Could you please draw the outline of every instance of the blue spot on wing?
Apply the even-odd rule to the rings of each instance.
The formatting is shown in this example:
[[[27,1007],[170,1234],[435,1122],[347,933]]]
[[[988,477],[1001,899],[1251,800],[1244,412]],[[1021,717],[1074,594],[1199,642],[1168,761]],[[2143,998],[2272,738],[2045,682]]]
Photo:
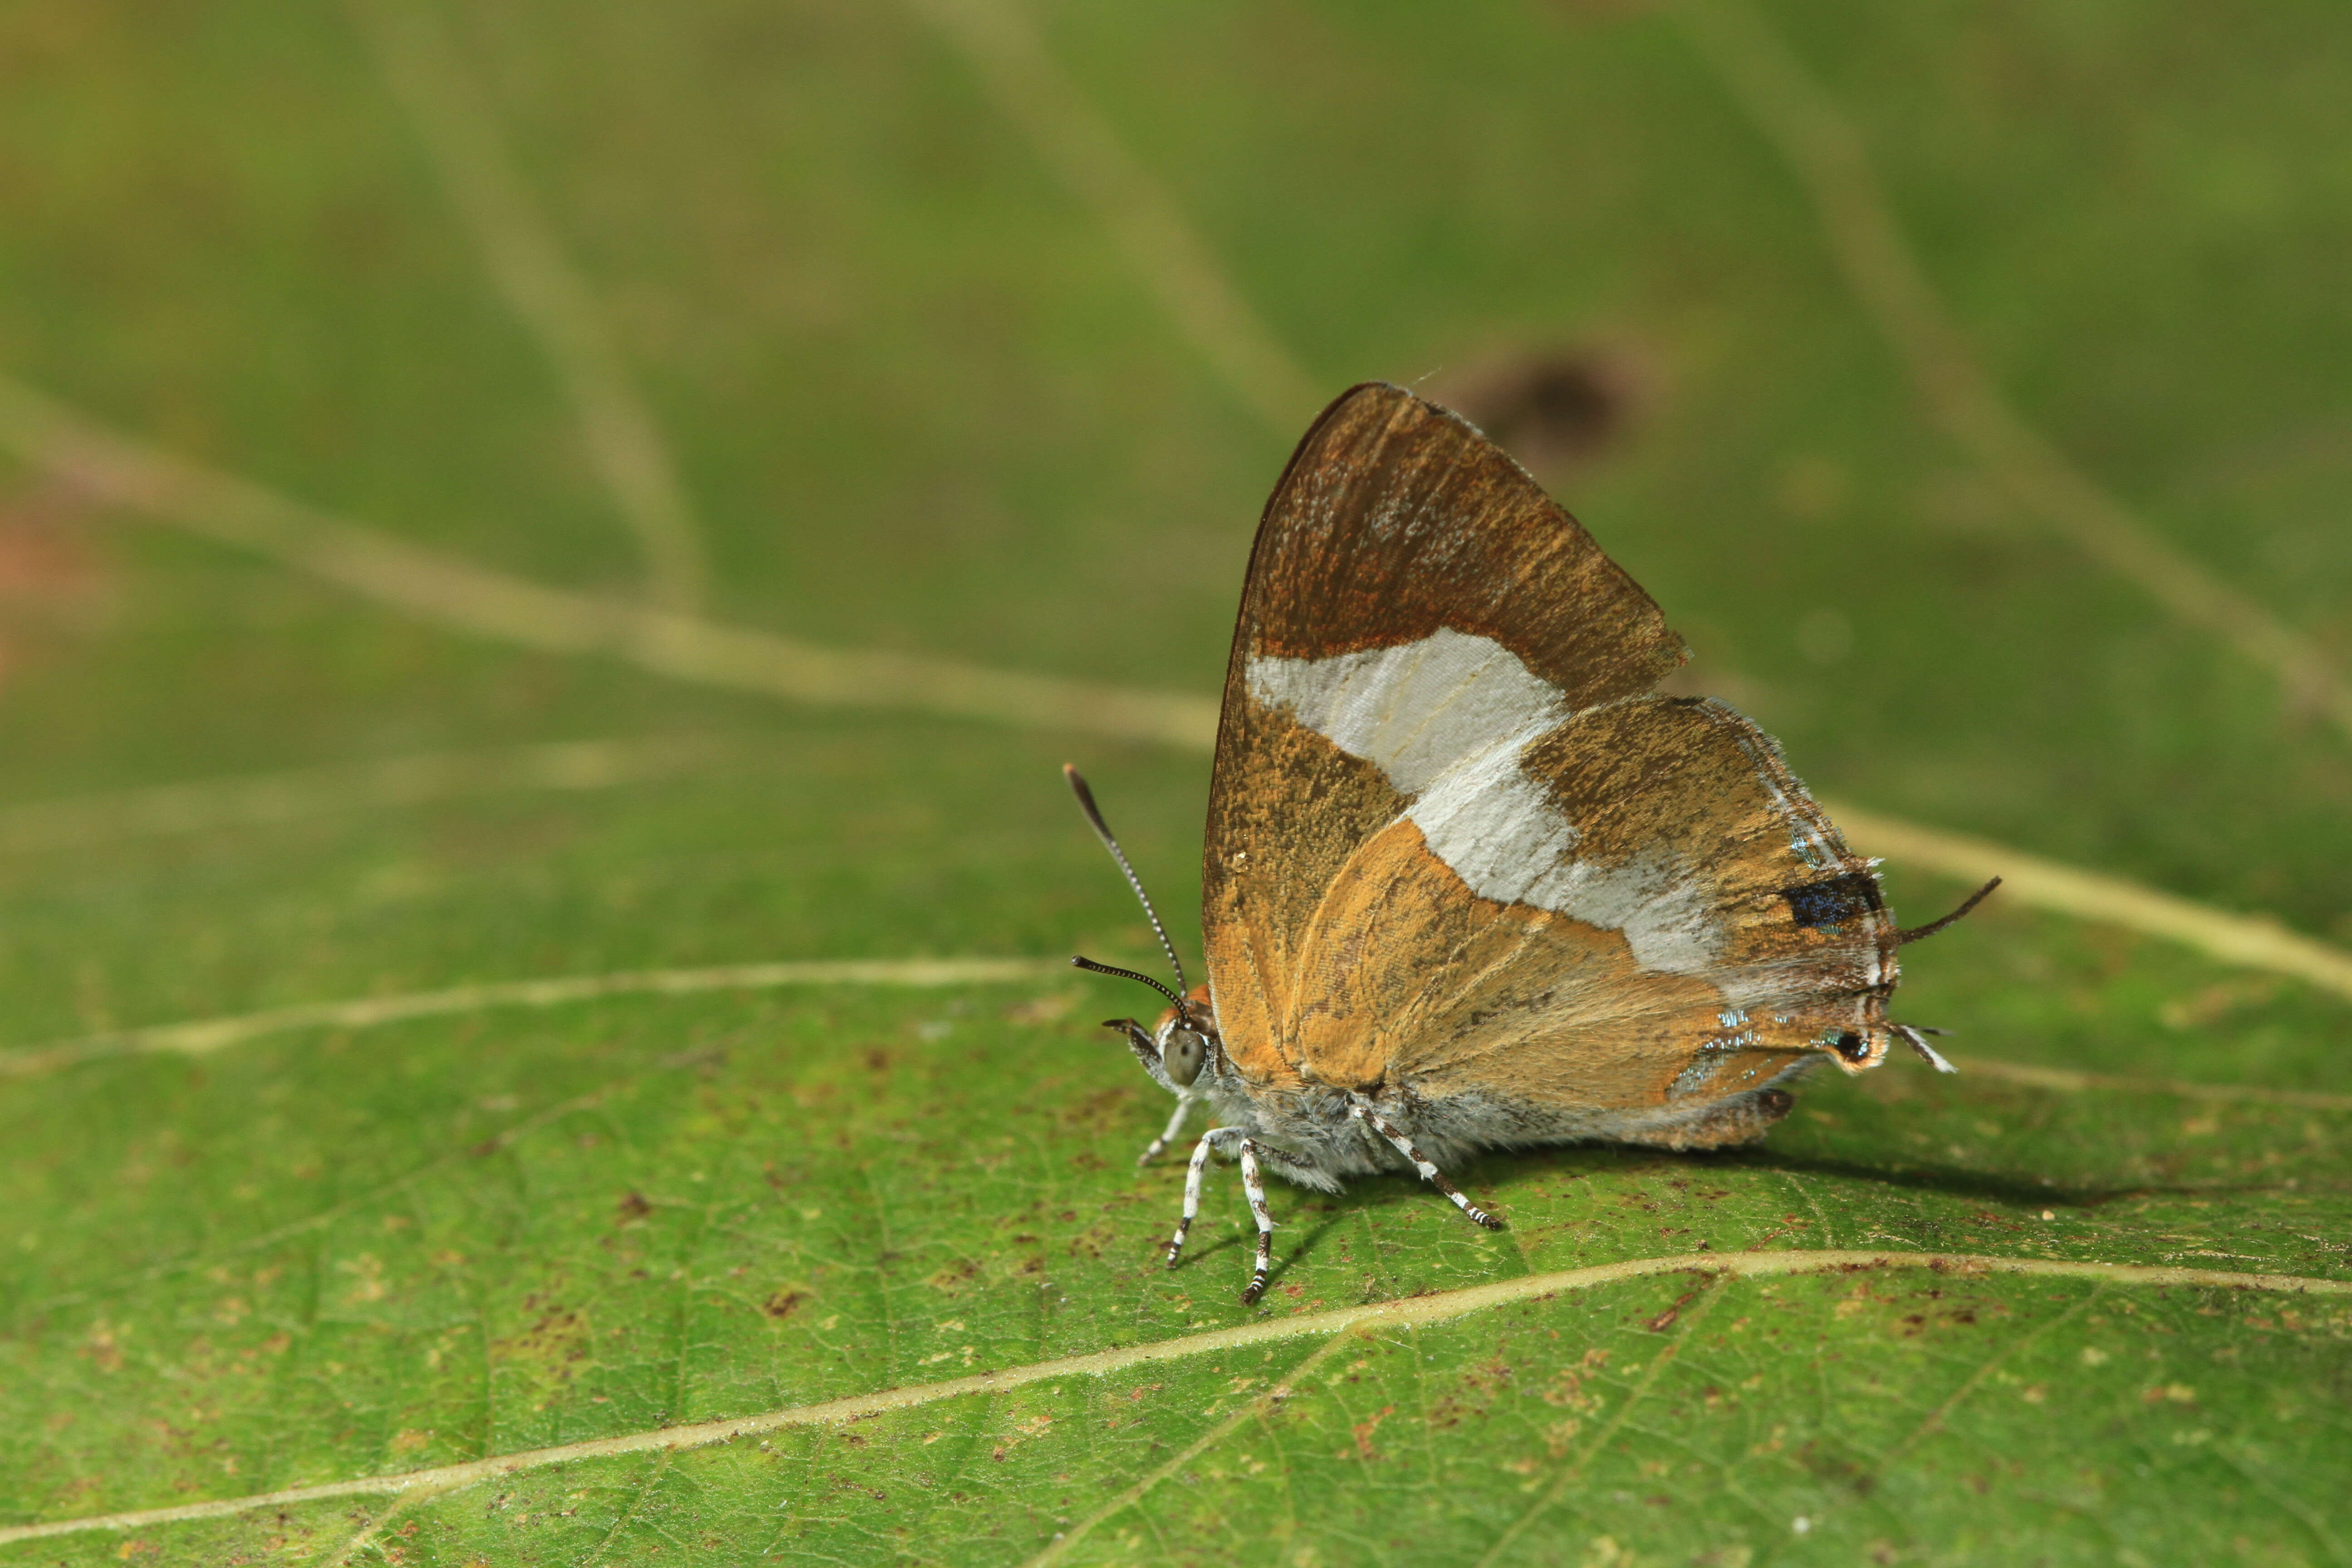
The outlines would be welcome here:
[[[1780,894],[1788,900],[1797,924],[1811,929],[1833,931],[1850,921],[1883,908],[1875,877],[1868,872],[1854,872],[1816,882],[1784,888]]]

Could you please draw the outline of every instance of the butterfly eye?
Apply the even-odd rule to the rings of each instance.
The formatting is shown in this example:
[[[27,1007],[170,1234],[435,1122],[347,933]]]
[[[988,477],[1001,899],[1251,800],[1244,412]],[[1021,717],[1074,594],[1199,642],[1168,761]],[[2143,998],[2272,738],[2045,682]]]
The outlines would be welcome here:
[[[1864,1036],[1853,1031],[1847,1031],[1841,1035],[1836,1043],[1836,1048],[1846,1059],[1859,1062],[1869,1055],[1869,1045]]]
[[[1161,1048],[1161,1066],[1170,1081],[1181,1088],[1188,1088],[1196,1080],[1204,1064],[1206,1053],[1205,1043],[1200,1035],[1181,1027],[1171,1030]]]

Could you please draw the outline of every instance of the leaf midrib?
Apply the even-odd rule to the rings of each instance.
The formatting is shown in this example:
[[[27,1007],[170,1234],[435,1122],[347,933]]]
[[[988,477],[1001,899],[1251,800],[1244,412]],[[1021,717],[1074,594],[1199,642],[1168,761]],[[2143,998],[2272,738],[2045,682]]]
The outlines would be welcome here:
[[[2352,1297],[2352,1280],[2163,1266],[1885,1249],[1795,1249],[1780,1251],[1674,1254],[1517,1277],[1474,1287],[1255,1321],[1138,1345],[1101,1350],[930,1384],[914,1384],[739,1417],[657,1428],[412,1471],[318,1483],[224,1500],[0,1528],[0,1545],[57,1536],[233,1516],[249,1510],[350,1496],[449,1492],[521,1471],[602,1458],[700,1447],[793,1427],[851,1423],[916,1406],[1068,1377],[1098,1377],[1152,1363],[1291,1339],[1438,1323],[1489,1309],[1629,1279],[1680,1273],[1743,1279],[1910,1268],[1965,1277],[2008,1275],[2092,1280],[2105,1285],[2269,1290],[2285,1293]]]

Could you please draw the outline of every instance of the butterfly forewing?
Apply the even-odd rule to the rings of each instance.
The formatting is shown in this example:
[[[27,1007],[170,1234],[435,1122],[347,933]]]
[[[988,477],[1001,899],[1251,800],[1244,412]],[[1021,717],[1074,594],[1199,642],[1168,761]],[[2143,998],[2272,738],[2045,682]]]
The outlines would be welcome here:
[[[1654,602],[1524,470],[1459,416],[1391,385],[1360,385],[1335,400],[1301,441],[1270,500],[1253,550],[1226,689],[1230,700],[1244,682],[1248,659],[1268,656],[1304,658],[1415,643],[1444,628],[1503,643],[1576,708],[1642,692],[1687,657]]]
[[[1370,1089],[1402,1077],[1418,1089],[1591,1110],[1601,1132],[1630,1113],[1659,1114],[1762,1083],[1859,1014],[1856,994],[1892,977],[1888,924],[1873,879],[1780,763],[1769,739],[1720,704],[1646,695],[1685,655],[1650,598],[1506,455],[1456,417],[1393,387],[1364,386],[1334,403],[1295,454],[1260,525],[1229,669],[1205,853],[1204,903],[1211,985],[1229,1055],[1255,1081]]]

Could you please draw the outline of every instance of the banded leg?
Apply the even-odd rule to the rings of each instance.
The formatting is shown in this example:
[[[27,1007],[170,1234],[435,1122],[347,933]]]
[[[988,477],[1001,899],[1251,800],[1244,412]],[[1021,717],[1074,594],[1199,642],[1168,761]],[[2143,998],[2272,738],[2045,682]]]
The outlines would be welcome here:
[[[1364,1121],[1412,1163],[1417,1172],[1474,1222],[1490,1230],[1502,1230],[1503,1222],[1475,1205],[1401,1132],[1381,1117],[1365,1099],[1359,1097],[1350,1103],[1350,1114]]]
[[[1148,1164],[1160,1155],[1179,1135],[1193,1101],[1193,1096],[1187,1094],[1178,1096],[1175,1108],[1162,1132],[1152,1141],[1138,1160],[1138,1165]]]
[[[1176,1268],[1190,1228],[1198,1213],[1205,1168],[1214,1145],[1230,1136],[1230,1129],[1218,1128],[1208,1131],[1197,1142],[1189,1163],[1181,1214],[1168,1249],[1167,1267]]]
[[[1339,1191],[1338,1183],[1313,1163],[1284,1148],[1259,1141],[1255,1145],[1255,1152],[1263,1167],[1285,1175],[1301,1185],[1322,1190]]]
[[[1274,1225],[1266,1201],[1258,1156],[1258,1145],[1245,1137],[1239,1144],[1239,1160],[1244,1187],[1258,1231],[1253,1276],[1241,1299],[1244,1305],[1253,1305],[1261,1298],[1268,1283],[1271,1264]]]

